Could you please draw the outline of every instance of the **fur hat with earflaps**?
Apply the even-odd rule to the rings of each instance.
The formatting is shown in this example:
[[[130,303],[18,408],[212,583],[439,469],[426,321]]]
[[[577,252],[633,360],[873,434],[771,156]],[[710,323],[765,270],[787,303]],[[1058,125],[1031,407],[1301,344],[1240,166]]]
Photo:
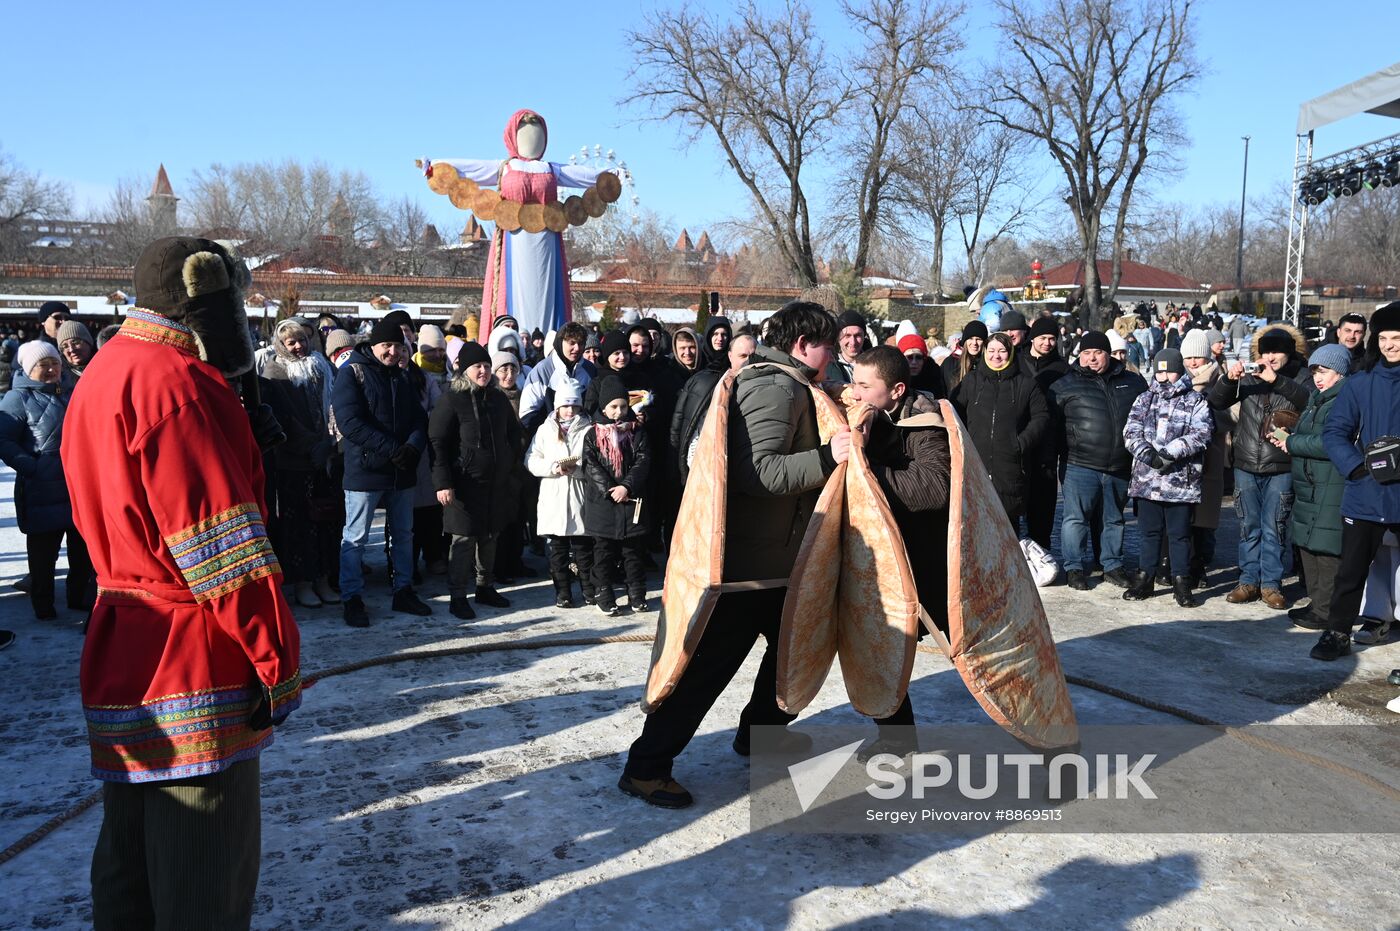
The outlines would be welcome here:
[[[137,305],[188,326],[193,333],[201,358],[229,377],[241,376],[253,368],[253,349],[242,294],[252,278],[243,261],[217,242],[195,237],[165,237],[148,245],[136,263],[134,277]]]

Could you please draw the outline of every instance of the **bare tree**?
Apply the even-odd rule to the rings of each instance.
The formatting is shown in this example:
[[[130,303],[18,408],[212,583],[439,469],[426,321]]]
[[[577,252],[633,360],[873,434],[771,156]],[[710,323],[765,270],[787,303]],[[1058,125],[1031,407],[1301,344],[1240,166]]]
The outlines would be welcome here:
[[[719,145],[736,175],[749,192],[767,232],[800,282],[813,285],[817,279],[811,212],[801,172],[829,139],[837,117],[853,92],[833,68],[807,9],[793,0],[771,17],[750,0],[730,24],[683,8],[647,14],[641,29],[627,33],[635,64],[629,76],[635,90],[624,102],[647,107],[652,121],[675,121],[686,127],[690,144],[708,132]]]
[[[913,234],[928,241],[931,247],[930,277],[933,288],[941,293],[945,279],[944,244],[952,218],[954,202],[961,193],[963,177],[963,152],[968,138],[962,127],[955,107],[940,94],[929,94],[906,111],[897,125],[898,145],[902,155],[891,181],[890,203],[901,222],[919,231],[927,230],[928,235]]]
[[[375,260],[378,266],[392,275],[422,275],[429,259],[430,250],[423,234],[428,224],[428,215],[419,203],[409,196],[405,196],[382,210],[383,222],[376,238]]]
[[[1198,76],[1193,54],[1190,14],[1193,0],[1046,0],[1034,9],[1028,0],[996,0],[1002,15],[999,27],[1010,47],[1004,61],[993,67],[989,76],[991,100],[981,108],[992,120],[1045,145],[1067,183],[1066,198],[1083,248],[1085,305],[1095,323],[1105,298],[1096,268],[1105,216],[1111,203],[1117,205],[1112,243],[1114,272],[1107,298],[1112,298],[1119,277],[1124,224],[1136,186],[1149,160],[1153,143],[1169,125],[1169,102]]]
[[[969,127],[961,158],[958,195],[951,204],[951,213],[958,226],[971,284],[983,284],[981,256],[1003,238],[1015,233],[1044,201],[1034,198],[1027,178],[1024,141],[1015,133],[996,123],[983,123]]]
[[[845,0],[843,10],[864,40],[864,50],[852,63],[854,77],[848,138],[843,150],[851,164],[850,172],[855,184],[856,244],[853,267],[863,273],[880,225],[882,208],[894,175],[907,157],[901,141],[912,141],[899,128],[902,115],[927,83],[950,72],[949,59],[964,45],[954,28],[964,11],[964,6],[918,0],[864,0],[859,4]]]
[[[103,262],[115,265],[134,265],[143,249],[160,235],[152,219],[150,210],[145,200],[146,194],[151,188],[151,177],[136,176],[119,180],[111,196],[98,218],[107,225],[102,252]]]
[[[306,165],[292,159],[278,164],[256,163],[231,166],[217,165],[194,173],[186,205],[197,229],[224,227],[238,230],[272,250],[282,251],[313,246],[316,238],[327,234],[338,235],[348,246],[374,231],[379,226],[379,208],[373,187],[363,172],[336,171],[320,161]]]
[[[58,182],[44,179],[41,174],[24,169],[7,153],[0,149],[0,257],[12,258],[19,257],[28,246],[28,237],[21,232],[21,226],[28,221],[63,217],[70,209],[71,199],[68,187]]]

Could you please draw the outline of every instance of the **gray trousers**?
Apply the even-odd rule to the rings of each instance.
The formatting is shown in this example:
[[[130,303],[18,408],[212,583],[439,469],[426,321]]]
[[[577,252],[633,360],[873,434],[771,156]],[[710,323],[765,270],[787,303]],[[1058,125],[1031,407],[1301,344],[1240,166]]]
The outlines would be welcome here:
[[[135,784],[107,782],[103,787],[104,816],[92,862],[93,926],[97,931],[139,929],[247,929],[250,925],[260,864],[260,764],[256,758],[237,763],[217,774],[173,781]]]
[[[497,536],[473,537],[453,535],[449,549],[448,566],[448,583],[450,597],[468,597],[475,588],[491,586],[494,580],[494,565],[496,556]]]

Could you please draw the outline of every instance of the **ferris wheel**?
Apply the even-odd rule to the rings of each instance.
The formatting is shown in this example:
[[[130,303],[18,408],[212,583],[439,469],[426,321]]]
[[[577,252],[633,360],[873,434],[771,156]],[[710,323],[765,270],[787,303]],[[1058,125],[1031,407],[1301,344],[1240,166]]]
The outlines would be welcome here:
[[[622,210],[632,218],[636,217],[640,204],[640,200],[637,194],[633,175],[625,161],[619,159],[613,149],[605,149],[598,143],[591,147],[587,145],[582,146],[568,157],[568,164],[575,166],[592,168],[610,171],[616,174],[622,184],[622,196],[613,204],[614,208]]]

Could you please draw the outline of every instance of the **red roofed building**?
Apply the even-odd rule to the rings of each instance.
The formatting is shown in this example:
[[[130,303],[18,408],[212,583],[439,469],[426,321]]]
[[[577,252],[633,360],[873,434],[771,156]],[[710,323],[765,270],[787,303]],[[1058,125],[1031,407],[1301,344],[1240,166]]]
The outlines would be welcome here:
[[[1205,297],[1208,287],[1170,271],[1130,260],[1125,258],[1121,263],[1121,277],[1116,299],[1121,303],[1126,301],[1154,299],[1177,302]],[[1076,291],[1084,287],[1084,261],[1076,260],[1043,271],[1044,285],[1047,291]],[[1111,281],[1113,269],[1111,260],[1098,260],[1097,266],[1100,282],[1106,288]],[[1002,288],[1007,292],[1020,292],[1022,288]]]

